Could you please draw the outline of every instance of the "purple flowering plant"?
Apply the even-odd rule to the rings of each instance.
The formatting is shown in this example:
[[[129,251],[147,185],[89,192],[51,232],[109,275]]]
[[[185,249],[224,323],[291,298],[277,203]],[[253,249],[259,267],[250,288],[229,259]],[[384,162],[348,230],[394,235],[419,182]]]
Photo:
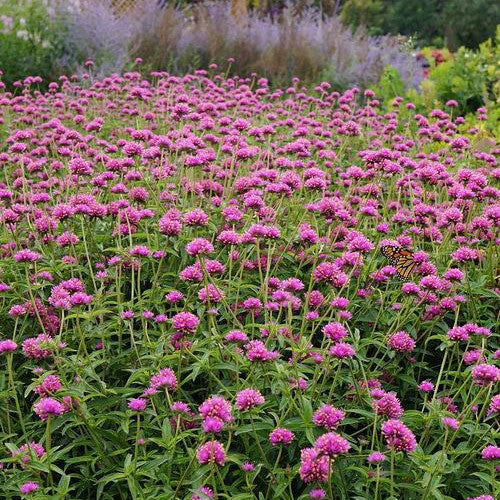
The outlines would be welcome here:
[[[0,84],[0,323],[0,474],[3,498],[99,498],[103,500],[156,498],[173,499],[423,499],[498,498],[500,457],[498,443],[500,360],[497,329],[499,224],[500,218],[498,148],[483,151],[480,128],[471,128],[446,107],[421,114],[401,97],[382,104],[373,91],[354,88],[339,94],[326,82],[308,89],[295,77],[288,88],[273,89],[265,78],[229,76],[215,66],[178,77],[159,71],[94,78],[90,60],[85,75],[62,76],[41,93],[37,76],[24,79],[13,93]],[[381,255],[383,245],[411,251],[415,263],[405,283],[398,278],[398,263]]]

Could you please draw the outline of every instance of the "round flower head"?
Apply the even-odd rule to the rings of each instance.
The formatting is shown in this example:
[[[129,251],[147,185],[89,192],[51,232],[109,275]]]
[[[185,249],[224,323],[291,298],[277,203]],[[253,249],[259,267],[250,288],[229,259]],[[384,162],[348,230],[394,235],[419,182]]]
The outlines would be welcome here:
[[[21,494],[26,495],[31,493],[39,489],[40,485],[36,482],[30,481],[24,483],[20,486],[19,490]]]
[[[368,463],[373,464],[378,464],[382,462],[386,459],[386,457],[383,453],[379,452],[372,452],[367,458]]]
[[[355,349],[349,344],[344,342],[340,342],[329,348],[329,355],[338,359],[343,359],[352,358],[356,353]]]
[[[144,399],[140,398],[136,398],[131,400],[128,404],[128,406],[131,410],[139,412],[144,411],[147,405],[147,401]]]
[[[163,387],[172,391],[176,390],[177,386],[177,378],[173,370],[169,368],[164,368],[158,373],[153,375],[150,379],[149,388],[155,390]]]
[[[425,393],[430,392],[432,392],[434,389],[434,385],[432,382],[428,381],[423,381],[418,387],[419,390]]]
[[[455,419],[451,417],[443,417],[441,421],[444,427],[456,431],[460,427],[460,423]]]
[[[224,427],[224,421],[217,417],[207,417],[203,420],[202,424],[202,428],[203,432],[208,433],[217,433],[221,432]]]
[[[262,404],[266,401],[258,390],[249,388],[250,389],[245,389],[239,392],[236,397],[236,406],[240,411],[249,409]]]
[[[320,453],[322,452],[313,448],[306,448],[301,450],[301,459],[299,471],[300,478],[305,482],[325,482],[328,480],[329,470],[329,457]]]
[[[45,449],[41,444],[34,442],[29,442],[29,443],[22,445],[16,452],[12,452],[12,458],[20,458],[23,463],[28,463],[33,456],[39,459],[45,454]]]
[[[17,344],[13,341],[9,339],[5,340],[0,341],[0,353],[11,352],[15,351],[17,348]]]
[[[39,386],[35,387],[35,392],[40,395],[49,395],[58,391],[63,387],[59,379],[56,375],[47,375]]]
[[[493,445],[487,445],[482,451],[482,458],[485,460],[500,460],[500,447]]]
[[[231,404],[223,397],[219,396],[214,396],[209,398],[202,403],[199,408],[199,412],[202,419],[206,419],[210,417],[216,418],[225,423],[230,423],[233,419],[231,412],[232,410]]]
[[[393,334],[388,338],[387,343],[389,347],[397,352],[404,353],[408,353],[413,351],[416,344],[410,335],[403,331],[400,331]]]
[[[312,499],[321,499],[326,498],[326,493],[324,490],[320,488],[321,489],[314,489],[309,492],[309,497]]]
[[[41,259],[42,255],[34,251],[32,251],[28,249],[24,249],[17,252],[14,256],[15,260],[18,262],[35,262]]]
[[[482,363],[474,366],[472,370],[472,377],[476,385],[480,385],[485,386],[500,381],[500,369],[493,365]]]
[[[467,500],[495,500],[493,496],[489,495],[479,495],[481,496],[473,497],[467,497]]]
[[[411,452],[415,451],[416,447],[416,440],[414,434],[400,420],[390,419],[382,424],[382,433],[386,441],[388,448],[392,448],[396,451]]]
[[[339,425],[345,417],[345,412],[334,407],[330,405],[324,405],[316,411],[313,415],[312,422],[318,427],[322,427],[326,429],[331,431],[336,430]]]
[[[322,328],[322,331],[325,336],[336,342],[340,341],[348,335],[346,328],[341,324],[337,322],[329,323]]]
[[[226,456],[225,452],[224,447],[220,442],[216,441],[209,441],[198,448],[196,455],[199,463],[202,464],[213,463],[218,465],[223,466],[226,460]]]
[[[289,445],[295,437],[294,433],[289,430],[285,428],[277,427],[269,434],[269,439],[272,445],[275,446],[278,444]]]
[[[275,359],[279,357],[279,353],[274,351],[269,351],[263,342],[259,340],[253,340],[244,346],[247,351],[246,356],[251,361],[269,361]]]
[[[189,255],[194,256],[203,255],[211,253],[214,251],[214,247],[209,241],[204,238],[196,238],[186,245],[186,250]]]
[[[500,394],[496,394],[496,395],[492,397],[487,413],[488,416],[500,413]]]
[[[64,405],[58,401],[50,397],[43,397],[39,402],[34,405],[34,410],[37,415],[44,421],[51,417],[57,416],[62,414],[66,409]]]
[[[239,330],[232,330],[225,335],[225,340],[236,343],[239,342],[246,342],[248,339],[247,335],[243,332]]]
[[[403,409],[398,398],[392,393],[385,393],[379,397],[374,397],[372,402],[372,406],[374,410],[377,415],[383,415],[393,419],[399,418],[403,413]]]
[[[203,486],[198,489],[198,493],[202,495],[202,496],[197,495],[199,494],[193,494],[191,498],[191,500],[206,500],[207,498],[211,499],[216,498],[212,489],[206,486]]]
[[[172,322],[172,326],[176,332],[183,333],[194,333],[198,327],[200,323],[199,318],[193,314],[189,312],[182,312],[173,316],[171,320]]]
[[[324,434],[317,439],[314,444],[314,448],[324,454],[330,456],[328,457],[334,458],[340,454],[347,453],[350,448],[350,444],[346,439],[334,432],[329,432]]]
[[[242,470],[246,472],[253,472],[255,469],[255,467],[253,463],[249,462],[243,462],[241,466]]]

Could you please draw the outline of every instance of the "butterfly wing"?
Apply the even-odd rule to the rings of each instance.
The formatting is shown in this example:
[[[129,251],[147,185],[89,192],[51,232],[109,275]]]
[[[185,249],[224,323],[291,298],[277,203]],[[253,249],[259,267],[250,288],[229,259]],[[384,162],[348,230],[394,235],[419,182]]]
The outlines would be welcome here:
[[[391,264],[396,260],[399,253],[402,249],[398,247],[390,246],[384,246],[380,248],[382,253],[386,258],[388,258],[391,263]]]
[[[408,280],[416,269],[419,264],[412,258],[414,257],[401,256],[398,261],[395,265],[396,270],[399,278],[403,280]]]
[[[408,280],[411,275],[419,264],[414,259],[413,254],[411,251],[400,248],[402,247],[388,246],[384,246],[380,248],[382,253],[396,269],[399,278],[403,280]]]

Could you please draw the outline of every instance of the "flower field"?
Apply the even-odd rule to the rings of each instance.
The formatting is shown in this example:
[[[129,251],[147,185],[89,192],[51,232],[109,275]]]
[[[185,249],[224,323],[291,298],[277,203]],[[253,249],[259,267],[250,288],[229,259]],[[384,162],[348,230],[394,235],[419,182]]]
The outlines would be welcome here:
[[[456,115],[456,101],[421,115],[412,103],[397,97],[386,105],[371,91],[334,92],[327,83],[306,90],[296,78],[289,89],[273,89],[265,79],[230,77],[213,69],[177,77],[158,71],[147,77],[135,71],[98,80],[62,77],[42,94],[36,77],[26,79],[14,94],[0,87],[0,300],[0,411],[2,499],[206,499],[455,500],[492,500],[500,496],[499,397],[498,293],[500,208],[495,144],[483,129],[487,110],[479,108],[474,125]]]

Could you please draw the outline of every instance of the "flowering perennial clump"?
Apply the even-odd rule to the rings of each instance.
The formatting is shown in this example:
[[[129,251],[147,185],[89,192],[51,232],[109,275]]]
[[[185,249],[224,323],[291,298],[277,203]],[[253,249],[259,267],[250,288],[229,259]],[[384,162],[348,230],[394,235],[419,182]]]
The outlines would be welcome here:
[[[180,77],[161,71],[139,73],[140,60],[132,71],[97,79],[90,60],[81,75],[62,76],[46,88],[36,76],[0,89],[0,315],[0,409],[2,498],[152,498],[273,498],[287,500],[314,498],[424,498],[491,499],[498,496],[499,450],[496,439],[499,412],[498,253],[500,219],[498,149],[481,109],[476,116],[458,117],[455,102],[428,111],[400,97],[380,99],[373,90],[354,88],[341,93],[325,82],[309,90],[296,77],[283,89],[273,88],[265,78],[232,76],[215,65]]]

